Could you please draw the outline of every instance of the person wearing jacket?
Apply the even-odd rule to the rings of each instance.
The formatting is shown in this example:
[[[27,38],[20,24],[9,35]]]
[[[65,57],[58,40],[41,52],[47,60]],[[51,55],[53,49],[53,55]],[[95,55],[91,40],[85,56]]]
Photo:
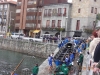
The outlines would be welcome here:
[[[99,42],[95,49],[94,54],[94,58],[93,56],[94,62],[94,67],[93,71],[96,72],[100,72],[100,42]]]
[[[33,75],[37,75],[39,70],[38,65],[37,63],[34,68],[33,66],[32,73]]]
[[[89,49],[90,47],[89,51],[92,56],[94,62],[93,63],[93,71],[96,72],[99,70],[100,70],[98,67],[96,67],[100,59],[100,29],[99,29],[95,32],[97,33],[97,37],[92,40],[90,44],[90,45]]]
[[[95,49],[97,45],[100,41],[100,37],[99,39],[100,35],[100,33],[99,35],[100,30],[97,30],[97,31],[93,33],[94,38],[95,37],[90,43],[89,50],[90,55],[91,53],[91,55],[93,59]]]

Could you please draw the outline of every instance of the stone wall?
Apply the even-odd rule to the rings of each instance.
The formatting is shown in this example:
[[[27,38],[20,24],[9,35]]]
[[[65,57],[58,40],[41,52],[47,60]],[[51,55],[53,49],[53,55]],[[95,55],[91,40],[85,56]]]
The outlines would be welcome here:
[[[39,56],[37,57],[47,58],[47,56],[53,52],[54,52],[57,47],[57,45],[55,44],[44,43],[36,42],[24,41],[26,40],[22,41],[24,40],[19,40],[15,39],[17,40],[7,39],[0,38],[0,48],[3,49],[9,50],[17,52],[24,53],[30,55]]]

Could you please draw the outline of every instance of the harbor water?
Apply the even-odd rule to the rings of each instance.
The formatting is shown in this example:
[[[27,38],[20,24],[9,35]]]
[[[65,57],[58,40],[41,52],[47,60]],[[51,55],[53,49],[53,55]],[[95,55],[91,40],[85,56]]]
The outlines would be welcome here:
[[[17,75],[21,75],[21,73],[22,69],[23,69],[27,68],[31,71],[34,66],[36,63],[40,65],[41,63],[42,65],[42,63],[45,59],[33,56],[31,56],[19,53],[6,50],[4,50],[0,49],[0,75],[10,75],[10,74],[16,67],[20,62],[23,58],[24,59],[20,66],[19,66],[15,72]]]

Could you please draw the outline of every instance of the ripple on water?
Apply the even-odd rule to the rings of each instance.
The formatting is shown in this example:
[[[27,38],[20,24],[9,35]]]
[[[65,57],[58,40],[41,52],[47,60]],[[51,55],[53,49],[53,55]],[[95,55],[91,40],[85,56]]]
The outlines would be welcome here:
[[[37,63],[40,65],[45,59],[32,56],[25,55],[20,53],[13,52],[4,50],[0,50],[0,74],[3,75],[11,75],[9,73],[13,71],[14,69],[23,58],[25,58],[23,62],[16,72],[19,73],[20,73],[22,69],[27,68],[31,70],[32,70],[33,66]]]

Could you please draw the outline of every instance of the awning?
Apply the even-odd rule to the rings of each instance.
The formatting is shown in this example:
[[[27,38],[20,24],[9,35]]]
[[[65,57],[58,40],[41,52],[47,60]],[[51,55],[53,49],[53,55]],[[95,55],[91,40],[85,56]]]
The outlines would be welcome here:
[[[39,33],[41,31],[39,30],[34,30],[33,33]]]
[[[81,37],[82,33],[82,32],[75,31],[73,37]]]

